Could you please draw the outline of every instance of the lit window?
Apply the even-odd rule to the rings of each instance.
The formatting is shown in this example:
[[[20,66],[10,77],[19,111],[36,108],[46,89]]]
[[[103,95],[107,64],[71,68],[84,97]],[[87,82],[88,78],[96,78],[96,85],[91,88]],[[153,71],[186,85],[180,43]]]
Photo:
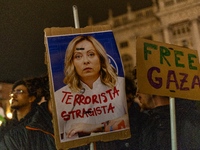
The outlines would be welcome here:
[[[149,36],[142,37],[149,40],[152,40],[152,36],[151,35]]]
[[[121,42],[120,44],[120,48],[123,48],[128,47],[128,42],[126,40],[125,42]]]
[[[137,19],[141,19],[143,17],[143,13],[141,12],[139,13],[137,13],[136,16]]]
[[[190,32],[190,28],[188,22],[184,22],[180,24],[178,24],[173,26],[172,31],[174,37],[181,37],[188,34]]]
[[[154,15],[153,10],[150,10],[146,11],[146,17],[150,17]]]
[[[123,17],[122,21],[123,19],[123,23],[127,23],[128,21],[128,19],[126,15],[125,17]]]
[[[189,46],[188,40],[182,40],[182,46],[188,48],[188,44]]]
[[[119,19],[116,19],[114,22],[114,27],[120,26],[120,22]]]
[[[183,29],[182,27],[182,33],[185,33],[186,32],[184,27]]]

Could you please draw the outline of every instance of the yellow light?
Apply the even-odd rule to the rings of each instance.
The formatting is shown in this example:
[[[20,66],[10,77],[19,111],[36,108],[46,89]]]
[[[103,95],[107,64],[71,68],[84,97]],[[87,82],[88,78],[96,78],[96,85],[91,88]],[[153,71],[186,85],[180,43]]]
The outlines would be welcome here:
[[[2,123],[3,123],[0,119],[0,127]]]
[[[9,101],[10,105],[11,104],[13,99],[12,97]]]
[[[7,113],[7,116],[10,120],[12,117],[12,113]]]

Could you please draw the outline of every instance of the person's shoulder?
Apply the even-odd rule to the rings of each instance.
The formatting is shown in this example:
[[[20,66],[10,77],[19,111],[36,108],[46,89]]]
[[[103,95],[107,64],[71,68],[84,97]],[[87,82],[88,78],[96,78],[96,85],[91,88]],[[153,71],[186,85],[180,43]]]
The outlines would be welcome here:
[[[116,84],[120,86],[123,84],[124,86],[125,82],[125,78],[123,77],[119,77],[118,75]]]
[[[22,149],[20,148],[23,144],[24,147],[27,143],[27,133],[25,127],[21,125],[17,125],[19,126],[16,126],[7,132],[4,136],[3,144],[5,144],[8,149]],[[1,143],[0,145],[2,146]],[[1,148],[2,150],[2,147]]]
[[[25,132],[24,128],[25,130],[25,126],[22,122],[21,124],[16,125],[18,126],[14,126],[5,134],[10,137],[10,136],[14,136],[19,137],[22,135],[24,135],[24,130]]]
[[[117,76],[118,80],[125,80],[125,77],[122,77],[118,76],[118,78]]]
[[[52,132],[53,128],[53,125],[51,121],[52,121],[52,116],[50,112],[48,110],[48,102],[43,102],[38,108],[38,110],[32,118],[31,120],[26,126],[27,129],[39,129],[45,131],[49,131],[50,129],[52,133],[53,131]]]
[[[118,76],[117,78],[117,82],[125,82],[125,78],[123,77]]]

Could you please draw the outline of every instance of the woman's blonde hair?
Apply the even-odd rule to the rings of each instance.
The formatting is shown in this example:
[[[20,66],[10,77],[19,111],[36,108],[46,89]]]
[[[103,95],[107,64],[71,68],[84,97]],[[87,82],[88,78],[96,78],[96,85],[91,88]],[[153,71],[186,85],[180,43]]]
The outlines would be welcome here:
[[[73,63],[73,56],[75,48],[76,45],[80,42],[84,40],[91,42],[97,51],[98,55],[99,54],[101,66],[100,75],[101,82],[108,86],[112,88],[114,88],[115,85],[117,80],[117,76],[115,68],[111,65],[110,64],[108,59],[107,54],[104,48],[94,37],[87,35],[82,35],[75,37],[69,44],[66,51],[65,58],[65,67],[64,69],[65,77],[63,81],[65,84],[69,85],[70,88],[72,92],[78,92],[82,88],[80,82],[80,78],[76,71],[75,67]]]

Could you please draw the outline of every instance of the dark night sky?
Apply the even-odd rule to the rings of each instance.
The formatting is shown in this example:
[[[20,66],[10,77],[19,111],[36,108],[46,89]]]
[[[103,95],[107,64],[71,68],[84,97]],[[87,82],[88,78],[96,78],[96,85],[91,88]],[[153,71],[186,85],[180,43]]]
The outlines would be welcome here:
[[[45,50],[44,39],[44,29],[48,27],[74,27],[74,23],[72,6],[77,4],[79,16],[80,27],[84,27],[87,26],[88,17],[92,16],[94,24],[95,23],[102,21],[108,18],[108,10],[109,8],[113,10],[113,16],[117,16],[126,12],[127,10],[127,2],[129,2],[132,7],[132,11],[149,6],[152,4],[151,0],[19,0],[15,1],[11,0],[0,0],[0,72],[0,82],[13,82],[20,79],[30,77],[41,75],[47,73],[47,68],[44,62],[44,54]]]

